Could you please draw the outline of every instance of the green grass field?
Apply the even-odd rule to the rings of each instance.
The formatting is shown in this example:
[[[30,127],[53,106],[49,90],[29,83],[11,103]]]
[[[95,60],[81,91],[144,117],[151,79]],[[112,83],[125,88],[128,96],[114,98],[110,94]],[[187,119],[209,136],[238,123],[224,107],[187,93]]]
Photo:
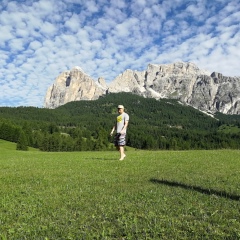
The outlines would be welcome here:
[[[201,151],[139,151],[131,150],[127,151],[127,158],[123,161],[118,161],[118,152],[84,152],[50,153],[42,152],[32,149],[26,152],[14,150],[17,145],[0,140],[0,239],[4,240],[35,239],[51,240],[60,239],[171,239],[217,239],[240,239],[240,151],[235,150]]]

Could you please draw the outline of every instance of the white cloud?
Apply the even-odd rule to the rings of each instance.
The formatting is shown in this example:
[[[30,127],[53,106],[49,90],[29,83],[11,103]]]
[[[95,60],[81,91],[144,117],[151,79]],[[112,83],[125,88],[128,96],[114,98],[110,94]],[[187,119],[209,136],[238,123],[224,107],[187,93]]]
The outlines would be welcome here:
[[[88,1],[80,0],[28,0],[19,2],[15,1],[2,0],[0,7],[0,55],[0,81],[1,85],[0,106],[7,105],[12,106],[27,105],[42,106],[46,91],[60,73],[77,65],[81,67],[86,73],[95,79],[101,76],[109,82],[128,68],[136,70],[145,70],[148,63],[169,63],[177,61],[192,61],[200,67],[210,71],[216,71],[231,76],[240,75],[239,67],[240,31],[240,6],[238,0],[215,0],[211,1],[203,0],[184,1],[180,0],[135,0],[131,1],[123,0],[92,0]]]
[[[79,28],[80,30],[80,20],[76,14],[73,14],[73,16],[65,22],[65,27],[69,28],[73,33],[74,31],[74,33],[78,31]]]
[[[24,39],[22,38],[16,38],[18,39],[13,39],[9,41],[9,44],[8,44],[11,49],[10,51],[13,53],[17,53],[16,52],[24,50]]]
[[[114,0],[111,0],[111,3],[112,7],[122,9],[126,7],[127,7],[127,2],[126,2],[123,0],[116,0],[118,1]]]
[[[0,26],[0,33],[1,31],[0,40],[0,45],[3,46],[5,45],[5,42],[13,38],[14,37],[12,33],[11,32],[11,28],[7,26]]]
[[[60,1],[52,1],[44,0],[41,0],[34,2],[32,6],[33,9],[30,10],[36,11],[37,15],[41,17],[45,17],[50,15],[54,13],[55,9],[57,9],[58,6]]]
[[[98,11],[98,7],[96,3],[94,3],[96,2],[92,0],[88,0],[86,3],[86,7],[89,12],[94,13]]]
[[[40,49],[38,48],[42,47],[42,43],[36,40],[32,41],[29,45],[29,48],[35,50]]]
[[[124,38],[129,37],[127,36],[131,35],[135,28],[138,28],[138,21],[139,23],[138,19],[134,18],[129,18],[131,19],[128,19],[124,22],[117,25],[116,26],[115,31],[114,29],[114,34],[121,38],[123,37]]]
[[[50,23],[51,22],[44,22],[41,27],[40,29],[40,33],[41,32],[43,36],[49,37],[53,37],[57,31],[57,27],[55,25]]]

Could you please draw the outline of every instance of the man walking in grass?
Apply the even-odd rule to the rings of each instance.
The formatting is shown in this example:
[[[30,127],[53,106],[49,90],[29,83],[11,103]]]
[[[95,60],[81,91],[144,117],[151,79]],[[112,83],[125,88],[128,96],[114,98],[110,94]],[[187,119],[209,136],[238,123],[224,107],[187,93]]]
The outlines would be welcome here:
[[[126,134],[129,120],[129,116],[128,114],[124,112],[124,106],[122,105],[118,105],[118,112],[119,114],[116,119],[115,125],[114,125],[110,134],[112,136],[114,131],[116,131],[116,133],[114,139],[114,143],[116,147],[116,148],[120,153],[120,159],[118,160],[125,160],[123,159],[127,156],[126,155],[124,151],[124,147],[126,144]]]

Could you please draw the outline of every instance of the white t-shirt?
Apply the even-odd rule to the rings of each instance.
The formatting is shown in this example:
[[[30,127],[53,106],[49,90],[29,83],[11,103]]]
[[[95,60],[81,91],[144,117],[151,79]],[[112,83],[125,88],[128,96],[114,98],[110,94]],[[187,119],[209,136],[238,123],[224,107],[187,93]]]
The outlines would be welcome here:
[[[123,112],[123,113],[117,116],[116,123],[116,132],[118,133],[122,130],[124,126],[126,121],[129,121],[129,115],[127,113]],[[126,129],[124,132],[126,133]]]

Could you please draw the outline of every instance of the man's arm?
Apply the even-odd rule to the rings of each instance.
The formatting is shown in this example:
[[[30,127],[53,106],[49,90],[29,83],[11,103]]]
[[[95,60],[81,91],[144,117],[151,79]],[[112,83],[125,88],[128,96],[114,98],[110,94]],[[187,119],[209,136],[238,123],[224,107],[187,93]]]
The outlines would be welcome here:
[[[126,131],[128,124],[129,121],[125,121],[125,123],[120,133],[122,134],[122,133],[126,132]]]
[[[115,132],[115,125],[114,125],[110,134],[112,137],[114,130]]]

